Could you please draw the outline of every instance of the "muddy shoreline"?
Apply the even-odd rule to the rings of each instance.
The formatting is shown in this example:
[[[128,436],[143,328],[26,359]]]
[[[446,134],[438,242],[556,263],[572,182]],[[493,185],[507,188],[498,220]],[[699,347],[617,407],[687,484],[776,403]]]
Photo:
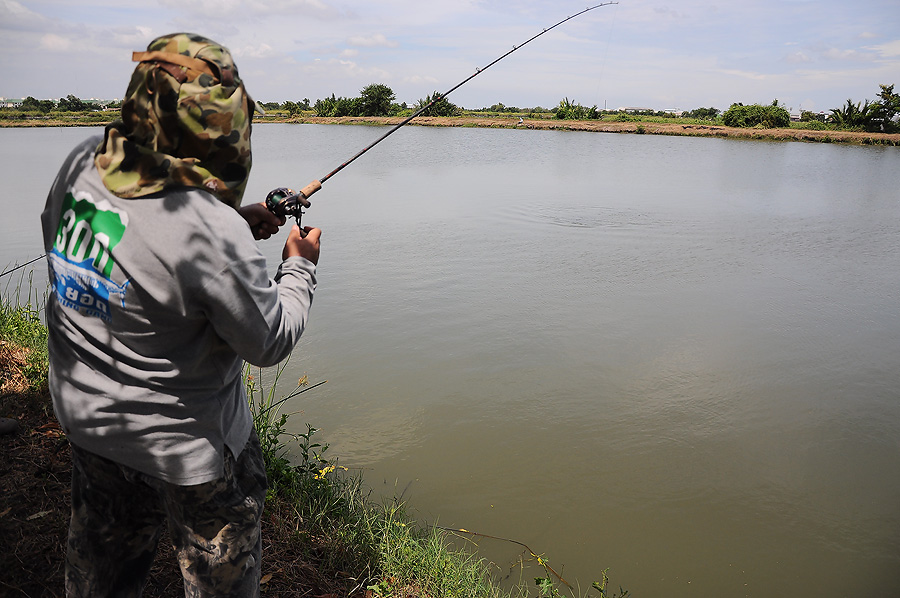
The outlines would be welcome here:
[[[521,122],[518,117],[433,117],[419,116],[408,124],[416,126],[496,128],[664,135],[776,141],[792,141],[900,146],[900,133],[891,134],[863,132],[779,128],[775,129],[737,128],[711,124],[660,123],[643,121],[625,122],[586,120],[526,119]],[[271,123],[384,126],[402,123],[403,117],[326,117],[304,116],[291,118],[290,117],[258,117],[254,124],[261,125]],[[107,122],[87,122],[76,119],[66,120],[35,119],[31,120],[0,120],[0,127],[51,127],[74,126],[104,126]]]
[[[786,141],[827,142],[900,146],[900,134],[890,134],[843,131],[822,131],[798,129],[765,129],[728,127],[717,125],[643,122],[583,121],[548,119],[525,119],[520,123],[518,118],[490,117],[417,117],[409,125],[445,127],[449,126],[493,128],[574,131],[691,136]],[[399,117],[299,117],[282,122],[314,124],[375,125],[395,125],[403,120]]]

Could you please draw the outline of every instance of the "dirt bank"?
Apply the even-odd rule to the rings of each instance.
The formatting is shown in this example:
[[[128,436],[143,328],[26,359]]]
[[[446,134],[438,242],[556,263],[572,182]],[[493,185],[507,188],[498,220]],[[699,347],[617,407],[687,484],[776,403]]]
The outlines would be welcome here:
[[[0,555],[0,596],[36,598],[62,598],[64,594],[64,559],[70,508],[71,461],[69,445],[52,412],[49,394],[24,392],[4,384],[0,388],[0,417],[16,420],[16,431],[0,435]],[[345,579],[329,579],[322,576],[315,560],[304,553],[320,551],[324,558],[328,554],[312,540],[306,540],[301,549],[301,527],[297,524],[293,507],[282,498],[267,501],[262,523],[263,543],[263,595],[271,598],[303,596],[346,596],[350,587]],[[160,540],[158,553],[143,594],[144,598],[162,598],[183,595],[181,575],[166,530]],[[10,360],[10,353],[0,350],[0,369],[6,374],[18,366]]]
[[[558,120],[554,119],[525,119],[520,125],[518,117],[470,117],[418,117],[409,123],[418,126],[495,128],[574,131],[690,136],[785,141],[830,142],[869,145],[881,145],[900,146],[900,134],[890,134],[842,131],[822,131],[799,129],[771,129],[737,128],[714,125],[669,123]],[[308,116],[292,118],[271,116],[255,118],[254,123],[276,123],[339,124],[352,125],[395,125],[403,120],[399,117],[314,117]],[[32,120],[0,120],[0,127],[52,127],[75,126],[105,126],[108,122],[89,122],[77,119],[65,120],[36,119]]]
[[[737,128],[712,125],[643,122],[581,121],[547,119],[527,119],[520,124],[518,118],[446,117],[418,117],[410,123],[419,126],[444,126],[574,131],[694,136],[747,139],[822,142],[835,142],[859,144],[879,144],[900,146],[900,134],[890,134],[836,131],[820,131],[796,129],[771,129]],[[400,117],[301,117],[284,122],[319,124],[392,125],[402,121]]]

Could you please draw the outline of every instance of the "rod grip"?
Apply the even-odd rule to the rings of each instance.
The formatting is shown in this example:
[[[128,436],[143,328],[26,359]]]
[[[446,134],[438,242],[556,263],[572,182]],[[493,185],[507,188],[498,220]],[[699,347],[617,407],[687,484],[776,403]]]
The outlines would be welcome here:
[[[322,184],[319,180],[315,180],[302,189],[300,192],[304,197],[308,198],[317,191],[322,188]]]

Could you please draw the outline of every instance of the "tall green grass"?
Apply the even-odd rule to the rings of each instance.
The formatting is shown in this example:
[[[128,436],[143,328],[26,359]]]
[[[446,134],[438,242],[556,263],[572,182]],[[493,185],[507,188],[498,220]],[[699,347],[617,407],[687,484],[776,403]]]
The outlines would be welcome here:
[[[36,292],[32,284],[32,274],[23,274],[15,281],[17,286],[11,287],[11,282],[7,282],[0,300],[0,348],[5,360],[14,360],[19,364],[15,370],[4,368],[0,371],[0,387],[14,382],[10,376],[24,374],[25,391],[38,392],[46,388],[49,362],[47,348],[47,330],[40,317],[47,297]]]

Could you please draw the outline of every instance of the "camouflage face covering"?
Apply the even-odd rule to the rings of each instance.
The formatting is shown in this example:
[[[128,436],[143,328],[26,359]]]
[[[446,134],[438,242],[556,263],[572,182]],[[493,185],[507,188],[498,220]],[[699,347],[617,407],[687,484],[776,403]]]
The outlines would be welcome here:
[[[253,102],[245,90],[228,50],[212,41],[197,35],[181,33],[160,37],[149,44],[147,52],[135,52],[133,59],[140,63],[135,69],[122,106],[122,120],[109,124],[95,157],[95,163],[106,186],[112,193],[125,198],[140,197],[174,187],[198,187],[213,193],[223,202],[236,208],[240,206],[251,165],[250,137]]]

